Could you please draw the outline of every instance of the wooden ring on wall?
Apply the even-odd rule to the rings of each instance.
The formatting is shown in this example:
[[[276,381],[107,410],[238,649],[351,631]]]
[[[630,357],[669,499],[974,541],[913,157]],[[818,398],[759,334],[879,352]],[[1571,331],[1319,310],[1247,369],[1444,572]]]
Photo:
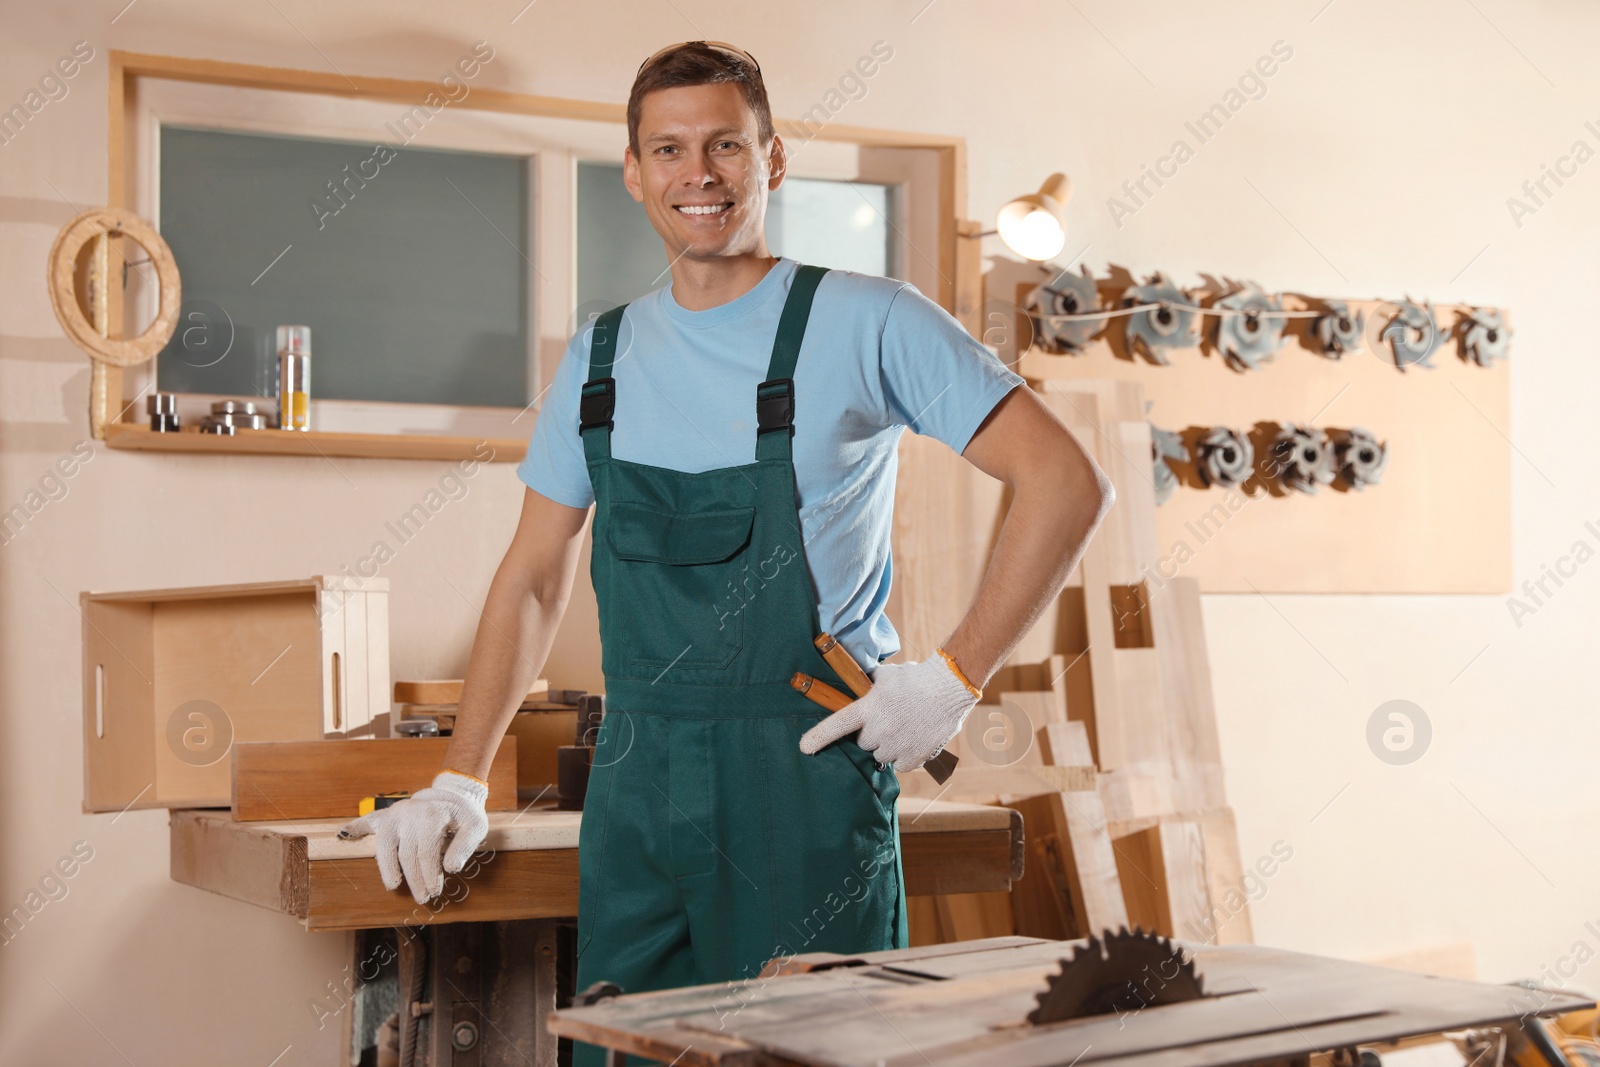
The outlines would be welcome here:
[[[59,233],[50,252],[47,283],[52,306],[65,334],[94,360],[121,368],[145,363],[166,346],[175,332],[181,303],[181,286],[176,262],[168,245],[154,229],[132,212],[117,208],[103,207],[86,210],[67,223]],[[142,334],[132,339],[103,337],[87,320],[79,300],[75,282],[77,260],[85,244],[102,235],[126,235],[138,243],[146,252],[157,273],[159,304],[156,318]]]

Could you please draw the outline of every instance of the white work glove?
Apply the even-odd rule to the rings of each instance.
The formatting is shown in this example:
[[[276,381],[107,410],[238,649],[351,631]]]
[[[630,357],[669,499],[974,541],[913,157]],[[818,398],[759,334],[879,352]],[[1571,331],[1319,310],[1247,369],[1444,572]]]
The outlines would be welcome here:
[[[443,892],[445,873],[459,873],[489,832],[486,811],[487,785],[468,775],[446,770],[435,776],[432,785],[394,804],[355,819],[341,827],[337,836],[347,840],[376,834],[376,858],[384,886],[391,891],[399,888],[403,875],[417,904],[424,904]],[[453,832],[454,837],[446,851],[445,837]]]
[[[959,731],[978,698],[939,656],[918,663],[881,665],[874,674],[870,691],[844,708],[827,716],[801,736],[800,749],[809,755],[859,728],[858,745],[870,751],[881,766],[892,762],[898,772],[914,771],[939,752]]]

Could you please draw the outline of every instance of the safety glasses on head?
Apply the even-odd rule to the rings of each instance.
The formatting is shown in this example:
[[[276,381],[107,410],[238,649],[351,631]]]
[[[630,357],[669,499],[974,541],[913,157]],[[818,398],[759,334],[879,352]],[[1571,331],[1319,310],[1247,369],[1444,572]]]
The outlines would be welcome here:
[[[720,51],[747,62],[754,68],[756,73],[760,74],[760,66],[751,54],[727,42],[699,40],[680,42],[660,49],[645,60],[639,67],[640,73],[648,66],[662,56],[688,45],[698,44]]]

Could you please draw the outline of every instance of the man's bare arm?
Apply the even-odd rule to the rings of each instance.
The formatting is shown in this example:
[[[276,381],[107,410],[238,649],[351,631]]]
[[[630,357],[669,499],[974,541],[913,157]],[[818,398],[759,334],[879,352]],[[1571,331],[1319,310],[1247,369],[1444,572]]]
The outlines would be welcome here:
[[[589,511],[563,506],[528,488],[515,535],[491,583],[470,655],[462,696],[444,767],[486,780],[494,754],[515,713],[545,663],[568,601],[581,551],[581,535]]]
[[[1028,386],[1014,388],[993,410],[961,454],[975,466],[1013,488],[1013,499],[974,603],[943,646],[976,686],[983,687],[1061,590],[1092,535],[1116,497],[1109,479],[1068,429]]]

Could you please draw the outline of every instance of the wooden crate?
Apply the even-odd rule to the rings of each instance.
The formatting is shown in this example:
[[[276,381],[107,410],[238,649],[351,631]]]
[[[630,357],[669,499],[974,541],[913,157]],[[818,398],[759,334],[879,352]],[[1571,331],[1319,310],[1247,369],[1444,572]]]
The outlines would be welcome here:
[[[119,811],[127,808],[228,806],[231,799],[231,751],[235,742],[371,737],[389,713],[388,580],[372,578],[358,585],[345,576],[327,575],[287,581],[121,592],[79,594],[83,626],[84,811]]]

